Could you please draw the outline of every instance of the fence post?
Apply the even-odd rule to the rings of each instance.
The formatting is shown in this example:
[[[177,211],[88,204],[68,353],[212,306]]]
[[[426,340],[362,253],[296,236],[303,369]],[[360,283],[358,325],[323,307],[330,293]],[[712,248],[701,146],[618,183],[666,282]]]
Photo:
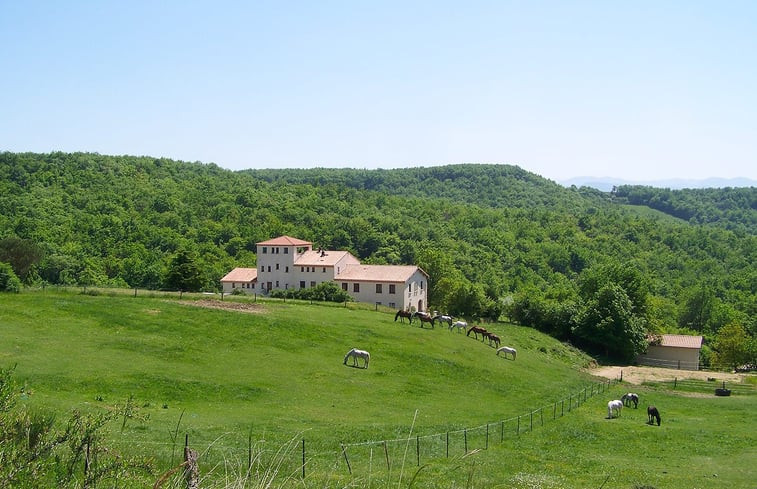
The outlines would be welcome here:
[[[572,407],[572,393],[569,397],[569,412],[571,411]]]
[[[447,430],[446,435],[446,457],[449,458],[449,433]]]
[[[198,452],[188,447],[188,433],[185,436],[185,443],[184,456],[185,468],[184,475],[187,489],[199,489],[199,470],[197,462]]]
[[[553,412],[553,420],[557,419],[556,418],[556,402],[554,403]]]
[[[384,439],[383,444],[385,455],[386,462],[388,472],[390,469],[390,464],[387,445],[386,439],[385,441]]]
[[[541,426],[545,425],[544,424],[543,417],[543,408],[544,407],[540,408],[540,412]]]
[[[564,415],[564,400],[565,399],[561,400],[561,417],[565,416]]]
[[[417,462],[417,466],[421,465],[420,464],[420,454],[419,439],[419,435],[417,435],[416,438],[416,448]]]
[[[504,420],[502,420],[501,423],[501,433],[500,442],[503,443],[504,439]]]
[[[303,437],[302,442],[302,478],[305,479],[305,471],[306,459],[305,444],[305,440]]]
[[[489,424],[487,421],[486,430],[486,438],[485,449],[487,449],[488,451],[489,441]]]
[[[519,435],[520,427],[520,414],[517,419],[517,423],[516,434]]]
[[[530,430],[532,433],[533,429],[533,410],[530,414]]]
[[[346,450],[346,448],[343,443],[342,445],[341,443],[342,451],[343,455],[348,468],[348,471],[350,475],[352,474],[351,467],[348,458]]]

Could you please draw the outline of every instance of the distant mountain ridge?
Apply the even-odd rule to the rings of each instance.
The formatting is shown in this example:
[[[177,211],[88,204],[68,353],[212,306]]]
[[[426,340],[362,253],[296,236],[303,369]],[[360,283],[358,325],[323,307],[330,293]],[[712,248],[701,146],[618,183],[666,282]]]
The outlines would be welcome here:
[[[757,186],[757,180],[742,177],[726,179],[727,178],[687,179],[682,178],[647,181],[633,181],[610,177],[600,177],[581,176],[559,181],[560,184],[567,187],[574,185],[577,187],[586,186],[607,192],[611,191],[614,186],[627,185],[636,185],[649,186],[659,188],[679,189],[692,188],[724,188],[729,187],[733,188],[748,187],[753,187]]]

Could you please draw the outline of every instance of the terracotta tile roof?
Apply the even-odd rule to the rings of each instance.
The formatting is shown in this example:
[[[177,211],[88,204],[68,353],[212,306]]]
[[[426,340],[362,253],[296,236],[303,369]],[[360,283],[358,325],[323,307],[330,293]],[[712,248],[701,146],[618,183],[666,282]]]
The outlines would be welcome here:
[[[356,264],[354,265],[347,265],[340,274],[334,278],[337,280],[383,282],[392,282],[403,283],[417,271],[421,270],[416,266],[371,265]]]
[[[256,268],[235,268],[231,271],[221,279],[221,282],[251,282],[256,280],[258,272]]]
[[[663,334],[660,346],[686,348],[700,349],[702,344],[702,336],[681,335]]]
[[[267,241],[256,243],[257,245],[276,246],[312,246],[311,242],[306,241],[295,238],[288,236],[284,235]]]
[[[318,250],[313,250],[302,253],[293,264],[297,266],[334,266],[335,264],[346,256],[352,256],[352,263],[359,263],[359,260],[346,251],[324,251],[323,256]]]

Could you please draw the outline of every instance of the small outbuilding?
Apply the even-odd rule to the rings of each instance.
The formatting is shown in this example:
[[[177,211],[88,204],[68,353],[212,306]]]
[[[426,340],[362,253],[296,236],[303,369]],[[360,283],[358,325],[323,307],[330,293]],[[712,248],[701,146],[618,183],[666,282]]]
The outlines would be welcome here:
[[[646,352],[637,356],[637,362],[641,365],[663,367],[690,370],[699,370],[700,360],[700,352],[702,344],[702,336],[684,335],[664,334],[650,337],[649,344]]]
[[[256,268],[234,268],[220,280],[224,294],[230,294],[236,290],[239,290],[245,293],[254,293],[257,282],[258,273]]]

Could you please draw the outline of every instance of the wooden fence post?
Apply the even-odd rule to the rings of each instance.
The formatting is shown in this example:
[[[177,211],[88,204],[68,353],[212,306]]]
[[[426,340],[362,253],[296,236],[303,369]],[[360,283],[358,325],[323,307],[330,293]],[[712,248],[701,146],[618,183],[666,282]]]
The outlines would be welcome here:
[[[485,449],[487,449],[488,451],[489,441],[489,423],[487,423],[486,428],[486,438]]]
[[[302,442],[302,478],[305,479],[305,473],[306,457],[305,444],[305,440],[303,437]]]
[[[388,472],[390,469],[390,462],[388,453],[388,449],[386,439],[385,441],[384,439],[383,444],[385,455],[386,462]]]
[[[417,466],[420,466],[420,452],[419,435],[417,435],[416,438],[416,448],[417,462]]]
[[[468,453],[467,434],[467,429],[465,429],[464,432],[464,449],[466,455]]]
[[[185,463],[184,476],[187,489],[199,489],[199,470],[197,461],[198,457],[198,451],[191,449],[188,445],[188,433],[185,437],[184,462]]]
[[[447,430],[446,435],[446,458],[449,458],[449,433]]]

